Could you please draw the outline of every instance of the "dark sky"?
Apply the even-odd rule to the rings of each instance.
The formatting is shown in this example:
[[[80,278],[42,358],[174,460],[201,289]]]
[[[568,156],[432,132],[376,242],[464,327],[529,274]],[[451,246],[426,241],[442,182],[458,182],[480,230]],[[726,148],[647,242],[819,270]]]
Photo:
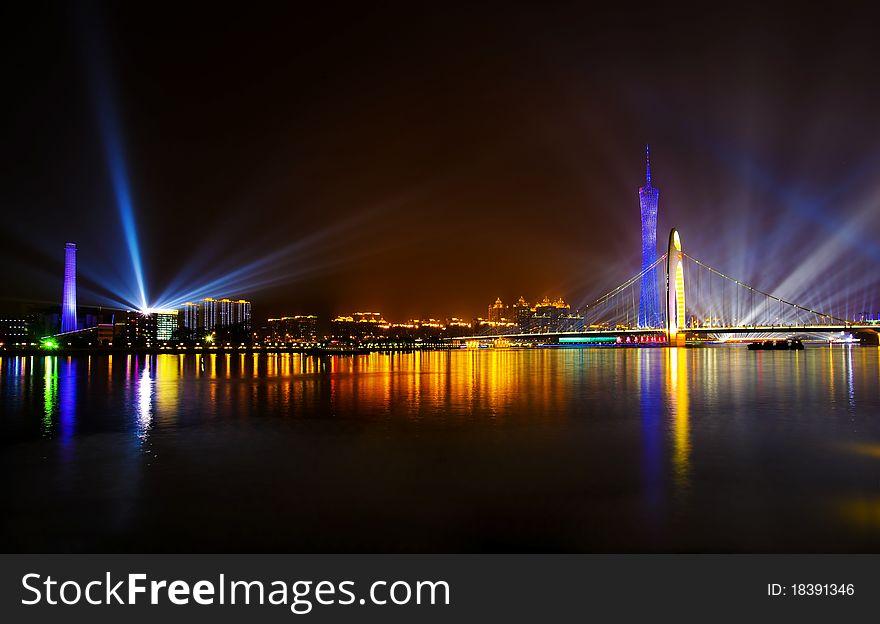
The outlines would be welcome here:
[[[639,271],[638,187],[643,181],[643,144],[651,142],[655,184],[660,190],[659,241],[676,225],[690,254],[763,288],[814,304],[813,280],[842,283],[844,296],[880,310],[877,287],[880,215],[880,83],[877,79],[880,44],[872,11],[842,3],[824,11],[770,9],[742,3],[641,7],[594,9],[587,4],[359,3],[359,8],[299,2],[283,11],[270,3],[223,8],[217,3],[120,3],[29,6],[4,16],[3,71],[5,89],[0,184],[4,302],[59,300],[63,243],[74,239],[80,248],[82,303],[89,303],[89,289],[109,291],[130,272],[101,132],[102,97],[114,104],[150,297],[217,279],[240,266],[261,261],[269,286],[214,294],[252,298],[258,315],[379,309],[390,318],[483,314],[490,300],[560,296],[582,304]],[[808,280],[797,272],[806,264],[814,268]]]

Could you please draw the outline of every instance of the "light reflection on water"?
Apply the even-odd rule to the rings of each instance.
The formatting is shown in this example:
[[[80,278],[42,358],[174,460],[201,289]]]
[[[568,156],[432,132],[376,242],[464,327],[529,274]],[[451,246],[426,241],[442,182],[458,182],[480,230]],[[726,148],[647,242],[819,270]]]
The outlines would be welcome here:
[[[6,549],[108,548],[165,549],[177,539],[196,549],[525,550],[880,550],[880,349],[832,346],[797,352],[749,352],[741,348],[479,350],[318,358],[293,354],[226,354],[0,358],[1,441],[14,481],[8,525],[23,538]],[[81,518],[81,534],[72,542],[48,521],[59,513]]]
[[[136,431],[136,436],[142,443],[146,442],[149,431],[152,425],[153,413],[153,381],[150,374],[151,370],[151,362],[156,359],[149,357],[145,359],[142,369],[138,375],[135,391],[136,396],[135,401],[136,409],[135,413]]]
[[[673,447],[672,460],[676,488],[683,493],[689,487],[689,465],[691,449],[689,431],[689,399],[687,350],[683,348],[670,348],[665,350],[668,360],[666,369],[668,386],[667,391],[671,404],[670,409],[672,422],[673,440]]]

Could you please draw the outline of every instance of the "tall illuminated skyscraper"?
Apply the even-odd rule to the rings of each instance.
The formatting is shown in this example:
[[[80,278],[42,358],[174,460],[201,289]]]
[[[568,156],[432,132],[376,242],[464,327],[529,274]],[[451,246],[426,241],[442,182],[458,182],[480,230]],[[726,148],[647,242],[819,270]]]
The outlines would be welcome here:
[[[245,331],[249,333],[251,329],[251,302],[241,299],[231,303],[230,320],[231,324],[239,326]]]
[[[199,323],[201,315],[200,308],[201,307],[198,303],[186,302],[182,309],[182,325],[188,335],[193,335],[199,328]]]
[[[643,274],[641,279],[638,327],[658,327],[662,326],[658,292],[658,281],[656,268],[652,270],[648,270],[657,261],[657,247],[656,240],[657,216],[659,191],[651,185],[651,177],[649,148],[646,144],[646,184],[639,189],[639,197],[641,213],[642,251],[642,268]]]
[[[219,328],[224,328],[236,325],[249,332],[251,327],[251,302],[246,300],[238,300],[206,298],[202,300],[202,315],[204,328],[209,332]]]
[[[66,243],[65,248],[65,263],[63,293],[61,331],[64,332],[75,331],[77,327],[76,279],[76,247],[75,243]]]

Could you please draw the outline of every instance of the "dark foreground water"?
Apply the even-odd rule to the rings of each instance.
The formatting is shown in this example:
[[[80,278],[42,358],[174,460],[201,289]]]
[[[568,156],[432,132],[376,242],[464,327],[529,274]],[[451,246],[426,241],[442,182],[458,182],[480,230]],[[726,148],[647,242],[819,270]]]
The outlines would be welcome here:
[[[0,456],[2,475],[0,547],[4,551],[384,551],[880,551],[880,350],[874,347],[814,347],[802,352],[749,352],[743,348],[511,350],[437,352],[316,359],[298,355],[140,356],[0,358]]]

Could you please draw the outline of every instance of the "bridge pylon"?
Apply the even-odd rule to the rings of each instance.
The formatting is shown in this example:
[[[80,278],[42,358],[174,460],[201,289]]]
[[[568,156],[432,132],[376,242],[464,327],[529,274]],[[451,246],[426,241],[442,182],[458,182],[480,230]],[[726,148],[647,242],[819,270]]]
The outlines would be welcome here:
[[[666,333],[669,346],[685,346],[685,289],[684,282],[683,253],[679,233],[674,227],[670,232],[666,268]]]

